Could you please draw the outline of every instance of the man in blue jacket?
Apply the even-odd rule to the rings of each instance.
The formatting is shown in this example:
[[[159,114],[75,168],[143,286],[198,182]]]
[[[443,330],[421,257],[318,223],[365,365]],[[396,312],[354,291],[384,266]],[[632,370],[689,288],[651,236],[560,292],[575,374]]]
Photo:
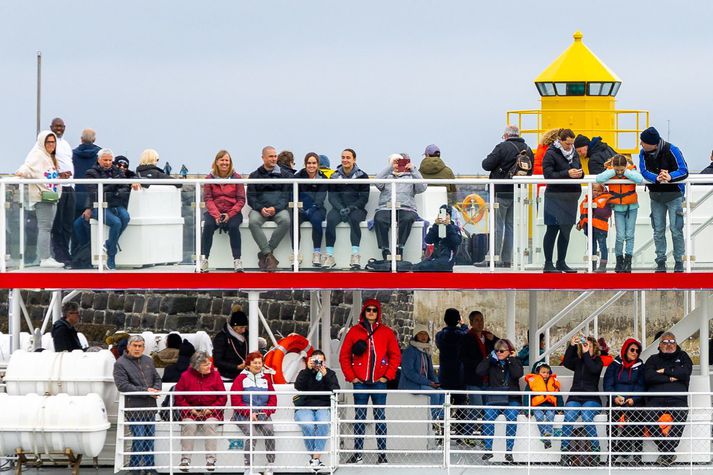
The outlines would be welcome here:
[[[640,164],[639,168],[643,176],[650,184],[647,184],[651,202],[651,217],[654,234],[654,241],[656,256],[656,272],[666,272],[666,263],[667,245],[665,236],[666,218],[668,213],[673,244],[674,266],[674,272],[683,272],[683,259],[685,248],[683,232],[683,210],[682,206],[685,190],[685,185],[675,183],[688,178],[688,167],[680,150],[674,145],[664,141],[657,130],[653,127],[649,127],[640,134],[640,140],[641,150],[639,156]]]

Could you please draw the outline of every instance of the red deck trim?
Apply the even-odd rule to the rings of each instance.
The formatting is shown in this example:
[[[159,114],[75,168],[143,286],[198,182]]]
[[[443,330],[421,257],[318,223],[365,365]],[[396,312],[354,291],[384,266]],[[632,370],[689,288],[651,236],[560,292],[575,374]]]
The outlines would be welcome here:
[[[182,290],[199,289],[224,290],[344,290],[367,289],[430,290],[708,290],[713,289],[713,273],[667,273],[597,274],[483,273],[394,273],[346,272],[303,272],[298,274],[287,272],[268,273],[252,272],[237,274],[228,272],[196,273],[115,272],[102,273],[92,272],[50,273],[15,272],[0,274],[0,288],[90,289],[95,290],[124,289]]]

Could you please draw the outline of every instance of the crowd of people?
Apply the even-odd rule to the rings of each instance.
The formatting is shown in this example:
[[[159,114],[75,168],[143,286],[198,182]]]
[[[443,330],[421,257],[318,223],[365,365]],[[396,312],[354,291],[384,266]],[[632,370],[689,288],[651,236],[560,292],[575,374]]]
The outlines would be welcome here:
[[[515,176],[541,174],[552,183],[545,187],[543,212],[546,231],[543,238],[544,272],[577,272],[565,263],[572,227],[589,232],[588,195],[580,204],[581,184],[555,182],[562,179],[577,180],[588,174],[597,176],[592,192],[592,256],[598,256],[597,272],[606,272],[609,259],[607,236],[612,215],[616,231],[615,272],[631,272],[638,205],[636,186],[645,182],[651,202],[651,217],[656,255],[656,272],[666,272],[667,248],[665,233],[668,218],[673,245],[674,272],[683,272],[684,243],[682,207],[688,168],[680,149],[662,139],[654,126],[641,132],[638,167],[632,157],[618,154],[599,137],[590,138],[568,129],[555,129],[544,133],[535,153],[527,146],[517,126],[507,125],[501,141],[481,163],[491,179],[511,179]],[[336,226],[341,222],[350,225],[350,269],[361,269],[361,223],[366,222],[369,191],[368,174],[357,165],[357,151],[348,147],[341,152],[341,164],[332,171],[328,157],[312,152],[305,154],[301,170],[296,170],[294,154],[267,146],[262,149],[262,164],[248,176],[253,179],[297,178],[315,180],[313,184],[299,184],[298,221],[311,223],[312,266],[327,270],[335,267]],[[389,155],[386,166],[374,177],[400,180],[393,186],[378,183],[379,198],[372,220],[380,256],[368,256],[391,260],[390,238],[392,190],[396,195],[396,259],[400,261],[415,220],[434,220],[423,247],[426,264],[415,266],[416,271],[452,271],[462,238],[461,229],[447,203],[448,212],[435,217],[418,215],[415,197],[426,190],[427,185],[409,181],[413,179],[451,179],[456,177],[443,161],[439,147],[433,144],[426,146],[419,168],[406,153]],[[203,194],[205,205],[201,238],[200,270],[206,273],[216,230],[228,233],[235,272],[243,271],[240,227],[246,203],[251,208],[247,215],[249,231],[258,248],[258,269],[268,272],[279,269],[275,249],[288,234],[293,243],[292,185],[280,183],[241,184],[204,184]],[[129,159],[95,145],[96,135],[90,128],[83,131],[80,145],[73,150],[64,137],[65,123],[57,117],[39,137],[16,175],[25,178],[65,179],[70,178],[172,178],[158,167],[159,154],[150,148],[143,152],[135,172],[130,169]],[[97,185],[31,184],[28,197],[37,219],[37,251],[40,267],[60,268],[72,264],[72,256],[90,240],[89,220],[97,218]],[[118,241],[131,219],[127,210],[131,190],[141,188],[138,184],[104,184],[104,220],[110,232],[102,246],[108,269],[115,269]],[[513,184],[496,184],[495,251],[498,267],[511,267],[513,246]],[[221,149],[216,155],[206,178],[241,179],[229,152]],[[455,185],[447,185],[450,206],[457,201]],[[263,226],[269,220],[277,225],[268,239]],[[429,258],[433,243],[442,250],[435,259]]]
[[[656,464],[666,466],[673,464],[688,415],[687,392],[693,368],[691,360],[670,331],[657,333],[658,352],[642,362],[642,344],[634,338],[627,339],[616,357],[609,356],[606,340],[580,334],[571,337],[560,364],[574,373],[567,398],[561,397],[561,382],[543,357],[534,358],[526,351],[517,352],[514,343],[487,330],[483,313],[474,310],[469,315],[469,324],[465,324],[458,310],[450,307],[444,314],[445,327],[434,336],[440,359],[439,372],[434,369],[430,336],[426,330],[418,330],[402,352],[395,332],[383,323],[380,301],[371,298],[364,303],[357,323],[346,331],[338,360],[345,381],[358,391],[354,393],[353,449],[342,448],[348,455],[343,464],[363,464],[365,421],[370,400],[377,448],[376,464],[388,463],[386,408],[389,390],[395,388],[428,396],[433,437],[439,446],[444,441],[445,394],[451,393],[451,436],[461,444],[483,450],[482,461],[494,459],[495,419],[505,416],[505,463],[512,463],[518,416],[531,417],[536,423],[545,452],[560,440],[561,465],[599,464],[601,450],[596,417],[611,414],[611,463],[642,464],[643,437],[650,436],[660,452]],[[127,335],[113,372],[120,392],[160,391],[162,381],[176,383],[163,404],[178,408],[173,415],[163,420],[181,420],[181,471],[190,471],[197,430],[205,434],[205,466],[208,471],[216,470],[216,429],[223,421],[224,408],[234,408],[231,421],[252,443],[252,451],[245,446],[246,475],[253,473],[255,443],[264,439],[268,473],[275,460],[273,416],[277,404],[273,369],[265,367],[263,352],[248,352],[248,318],[241,310],[235,310],[223,329],[215,336],[213,355],[195,349],[175,334],[165,349],[151,356],[144,355],[143,337]],[[321,460],[330,432],[330,394],[341,388],[336,372],[328,367],[326,354],[318,349],[311,354],[295,382],[294,417],[303,432],[309,467],[318,472],[325,466]],[[153,466],[153,415],[146,408],[156,408],[156,395],[126,397],[127,420],[133,433],[131,467]],[[54,324],[53,337],[72,339],[74,307],[67,306],[67,322]],[[230,398],[216,393],[224,392],[227,384],[234,393]],[[158,374],[156,367],[165,367],[163,380]],[[563,414],[562,423],[555,423],[556,414]]]

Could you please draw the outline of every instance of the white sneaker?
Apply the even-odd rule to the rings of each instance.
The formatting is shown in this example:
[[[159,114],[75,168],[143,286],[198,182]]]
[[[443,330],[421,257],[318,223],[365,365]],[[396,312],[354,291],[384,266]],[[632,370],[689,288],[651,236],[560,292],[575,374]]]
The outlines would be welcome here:
[[[208,259],[202,256],[200,259],[200,271],[201,273],[205,273],[209,271]]]
[[[54,258],[50,257],[49,258],[41,260],[39,266],[43,268],[63,268],[64,264],[57,261]]]
[[[336,267],[336,262],[333,255],[327,255],[323,260],[322,264],[322,268],[326,268],[327,269]]]
[[[314,252],[313,255],[312,263],[313,267],[321,267],[322,265],[322,257],[320,253],[318,252]]]
[[[273,471],[274,463],[268,462],[265,467],[264,472],[263,470],[262,475],[273,475]]]
[[[290,266],[293,266],[294,264],[294,254],[290,252],[289,257]],[[303,257],[301,253],[299,254],[298,255],[298,265],[301,265],[303,261]]]
[[[234,272],[243,272],[243,268],[242,264],[241,259],[235,259],[234,258],[233,263]]]
[[[354,270],[359,270],[361,269],[360,264],[360,255],[358,254],[352,254],[350,260],[350,268]]]

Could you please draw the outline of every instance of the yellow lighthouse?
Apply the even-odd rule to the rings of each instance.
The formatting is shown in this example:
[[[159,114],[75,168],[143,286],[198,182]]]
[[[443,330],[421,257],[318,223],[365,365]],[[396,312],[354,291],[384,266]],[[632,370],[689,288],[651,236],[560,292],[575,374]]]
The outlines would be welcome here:
[[[599,136],[620,153],[638,153],[638,134],[649,125],[648,111],[632,110],[616,110],[615,99],[622,83],[621,79],[582,42],[583,34],[578,31],[573,35],[574,42],[543,71],[537,77],[534,82],[541,97],[541,110],[526,110],[508,111],[507,122],[519,126],[523,134],[537,134],[538,143],[542,133],[553,128],[570,128],[576,133],[590,137]],[[537,124],[532,124],[534,117]]]

